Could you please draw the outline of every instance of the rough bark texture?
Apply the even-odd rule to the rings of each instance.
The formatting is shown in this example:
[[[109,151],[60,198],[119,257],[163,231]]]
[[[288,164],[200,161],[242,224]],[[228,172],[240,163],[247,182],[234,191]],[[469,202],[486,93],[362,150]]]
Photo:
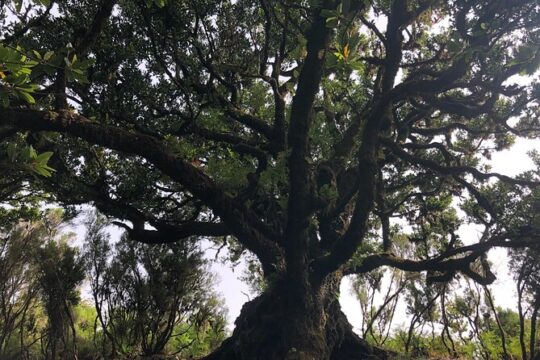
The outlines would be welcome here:
[[[328,281],[319,289],[312,294],[305,292],[303,301],[298,301],[297,293],[284,281],[273,286],[259,297],[244,305],[240,315],[235,323],[236,327],[232,336],[224,342],[218,350],[208,356],[203,360],[246,360],[250,359],[273,360],[335,360],[390,359],[391,355],[387,352],[370,346],[353,332],[352,327],[341,310],[337,295],[339,280],[335,278]]]

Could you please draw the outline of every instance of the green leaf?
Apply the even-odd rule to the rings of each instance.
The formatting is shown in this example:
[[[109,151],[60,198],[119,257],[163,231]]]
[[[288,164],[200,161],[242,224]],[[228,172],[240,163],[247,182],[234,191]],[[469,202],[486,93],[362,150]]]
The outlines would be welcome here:
[[[28,157],[28,158],[32,159],[36,159],[37,157],[37,153],[31,144],[27,149]]]
[[[82,84],[87,84],[88,80],[85,73],[82,70],[78,69],[67,69],[66,73],[68,82],[75,81]]]
[[[349,38],[348,42],[351,52],[355,52],[360,42],[360,34],[354,34]]]
[[[336,55],[334,54],[331,55],[326,57],[326,66],[331,68],[336,66],[338,63],[338,59]]]
[[[7,154],[10,161],[13,162],[16,160],[18,154],[17,153],[17,148],[15,144],[16,143],[9,143],[7,147]]]
[[[365,67],[363,63],[358,61],[353,61],[349,63],[349,65],[353,70],[360,71],[364,71],[365,69]]]
[[[55,170],[54,169],[47,166],[35,166],[33,169],[33,171],[39,175],[46,177],[50,177]]]
[[[50,151],[47,152],[44,152],[40,154],[36,157],[36,162],[45,166],[54,153]]]
[[[326,19],[326,27],[329,28],[333,28],[337,27],[338,23],[338,18],[336,17],[331,17]]]
[[[334,10],[326,9],[322,9],[320,13],[320,17],[321,16],[328,19],[329,18],[333,17],[337,17],[337,12]]]
[[[23,1],[21,0],[14,0],[15,6],[16,6],[16,10],[17,12],[21,12],[23,4]]]
[[[157,7],[162,8],[167,4],[167,0],[146,0],[146,5],[147,7],[151,7],[154,3]]]
[[[34,97],[27,92],[25,91],[19,91],[21,92],[17,92],[17,96],[28,103],[29,104],[35,104],[36,102]]]
[[[95,59],[87,59],[83,60],[79,60],[77,68],[80,69],[85,70],[87,69],[95,63]]]
[[[48,51],[44,54],[43,58],[45,61],[49,61],[52,57],[54,54],[54,52],[52,51]]]

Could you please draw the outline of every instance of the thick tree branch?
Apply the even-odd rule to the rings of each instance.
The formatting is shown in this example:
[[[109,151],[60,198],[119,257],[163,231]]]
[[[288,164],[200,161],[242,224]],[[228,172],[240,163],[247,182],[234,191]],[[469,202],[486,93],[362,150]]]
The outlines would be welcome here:
[[[73,40],[75,53],[81,57],[87,54],[87,53],[96,42],[111,14],[116,1],[110,0],[105,0],[101,2],[97,12],[94,17],[90,26],[82,35],[76,36]],[[67,85],[67,77],[66,68],[63,64],[57,71],[57,76],[51,89],[55,92],[55,109],[60,110],[68,109],[68,104],[66,91]]]
[[[482,257],[486,252],[495,247],[512,248],[517,248],[537,245],[539,241],[540,229],[535,229],[537,230],[525,235],[511,234],[497,235],[486,241],[448,250],[441,254],[432,258],[423,260],[413,260],[401,258],[389,253],[383,253],[370,255],[362,259],[360,263],[351,265],[345,268],[343,272],[345,275],[365,273],[383,266],[388,266],[406,271],[416,272],[429,271],[434,271],[446,273],[454,271],[459,271],[471,277],[476,281],[482,282],[494,278],[489,273],[487,279],[470,269],[470,265],[478,259]]]
[[[156,230],[151,230],[131,227],[121,222],[115,221],[114,224],[126,230],[130,236],[130,238],[139,242],[150,244],[159,244],[176,242],[181,239],[185,239],[193,236],[204,237],[214,237],[230,235],[230,232],[224,224],[220,223],[197,222],[193,222],[181,225],[173,226],[168,229],[160,227]]]
[[[312,122],[314,101],[317,94],[322,76],[326,51],[330,40],[331,31],[326,25],[326,20],[321,14],[321,9],[317,9],[313,15],[313,23],[307,35],[307,55],[300,73],[296,93],[291,104],[290,126],[288,136],[288,144],[290,151],[288,162],[290,189],[288,203],[288,214],[285,238],[288,266],[293,267],[292,272],[299,272],[304,266],[308,239],[309,215],[313,208],[312,201],[311,169],[307,160],[309,156],[308,132]],[[324,1],[323,9],[333,9],[336,5],[336,1]]]
[[[76,38],[74,46],[76,51],[79,55],[84,55],[94,46],[97,41],[99,36],[106,24],[112,13],[112,11],[117,1],[111,0],[105,0],[101,2],[101,3],[94,17],[90,26],[84,35],[77,39]]]
[[[435,161],[412,155],[404,150],[396,144],[390,140],[384,139],[380,141],[397,156],[402,159],[412,164],[423,166],[445,176],[451,175],[452,176],[458,176],[462,174],[469,174],[478,180],[485,181],[493,177],[497,178],[506,183],[533,187],[540,186],[540,181],[534,181],[518,179],[515,179],[508,176],[496,173],[484,173],[473,167],[469,166],[447,166],[441,165]]]
[[[279,235],[257,219],[214,183],[212,179],[188,162],[167,151],[163,144],[150,136],[96,123],[72,112],[63,112],[59,113],[42,111],[11,109],[5,109],[0,120],[0,128],[11,128],[23,131],[49,131],[65,133],[111,149],[144,157],[172,179],[179,182],[202,201],[214,210],[240,242],[259,257],[266,271],[272,272],[281,257],[281,252],[276,243]]]

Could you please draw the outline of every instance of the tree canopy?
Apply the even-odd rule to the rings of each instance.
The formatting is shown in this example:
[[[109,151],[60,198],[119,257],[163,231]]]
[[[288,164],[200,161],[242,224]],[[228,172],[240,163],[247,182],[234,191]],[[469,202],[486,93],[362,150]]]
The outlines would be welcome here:
[[[537,244],[539,232],[538,168],[513,178],[490,170],[489,158],[522,138],[536,139],[540,134],[538,68],[540,64],[540,6],[538,1],[428,0],[284,0],[116,1],[0,1],[3,23],[0,32],[0,135],[2,150],[0,163],[19,170],[1,175],[0,181],[12,187],[8,194],[47,194],[63,205],[92,204],[126,230],[131,239],[152,244],[210,239],[239,253],[247,251],[257,259],[266,289],[243,309],[233,334],[210,359],[360,359],[368,353],[382,355],[355,335],[338,306],[336,293],[343,275],[365,274],[384,266],[411,272],[424,272],[427,282],[446,282],[463,275],[484,286],[495,281],[485,253],[493,247],[520,248]],[[457,232],[462,223],[481,226],[483,233],[478,241],[465,243]],[[532,154],[538,167],[540,156]]]

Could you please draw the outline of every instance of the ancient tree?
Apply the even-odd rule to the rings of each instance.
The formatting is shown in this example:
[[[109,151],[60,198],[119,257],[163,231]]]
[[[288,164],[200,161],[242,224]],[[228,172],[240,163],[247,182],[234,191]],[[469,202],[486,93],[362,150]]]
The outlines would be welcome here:
[[[20,175],[64,204],[91,203],[126,229],[131,238],[148,243],[179,242],[192,238],[209,239],[256,256],[267,287],[261,295],[244,306],[233,334],[209,359],[364,359],[369,354],[385,357],[354,334],[338,304],[338,290],[342,277],[388,266],[411,272],[424,272],[429,282],[442,282],[464,275],[483,285],[495,280],[485,254],[491,247],[523,247],[535,242],[540,230],[536,213],[538,173],[532,171],[515,178],[491,172],[487,161],[493,153],[509,147],[515,139],[539,137],[538,105],[539,87],[532,76],[540,63],[539,1],[427,0],[283,0],[117,1],[0,1],[5,21],[1,28],[0,67],[0,137],[13,156],[34,148],[40,175]],[[456,232],[464,221],[480,225],[484,233],[476,243],[465,245]],[[396,251],[395,241],[410,243],[409,252]],[[530,76],[527,82],[516,83],[515,78]]]

